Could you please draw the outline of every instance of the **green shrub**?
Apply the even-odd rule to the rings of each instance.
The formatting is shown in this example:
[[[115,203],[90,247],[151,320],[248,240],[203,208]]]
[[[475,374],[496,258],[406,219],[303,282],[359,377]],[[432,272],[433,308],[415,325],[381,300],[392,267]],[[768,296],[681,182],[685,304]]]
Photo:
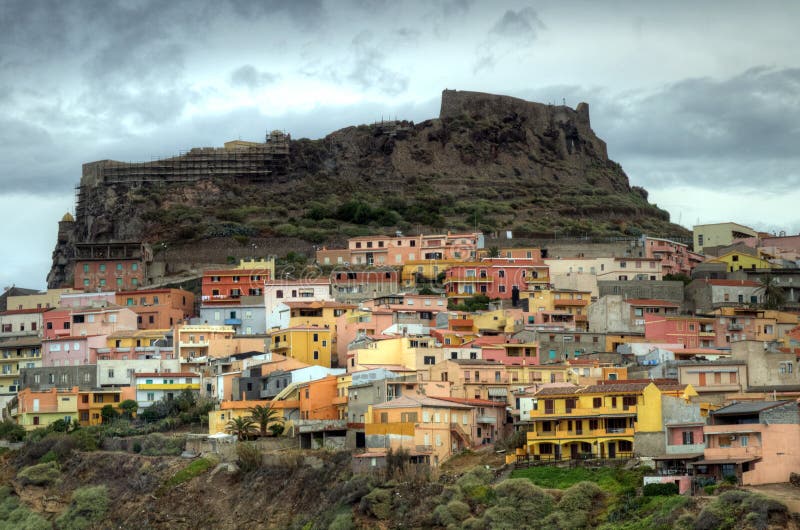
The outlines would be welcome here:
[[[469,505],[461,501],[456,500],[452,500],[446,505],[448,511],[455,520],[459,522],[463,521],[469,517],[470,517],[471,513]]]
[[[13,442],[19,442],[25,439],[26,433],[25,429],[20,425],[13,421],[7,419],[0,422],[0,439],[4,439]]]
[[[198,458],[179,471],[164,483],[164,488],[171,488],[188,481],[206,472],[207,470],[216,465],[216,461],[206,458]]]
[[[442,526],[446,526],[457,523],[455,519],[445,505],[437,505],[433,511],[433,515],[434,521],[437,525]]]
[[[57,528],[61,530],[82,530],[94,525],[100,521],[108,510],[109,504],[108,490],[104,484],[99,486],[89,486],[76,489],[73,493],[72,500],[67,510],[56,521]]]
[[[10,488],[4,486],[0,492],[0,530],[52,530],[52,525],[45,519],[37,513],[32,511],[19,501],[16,496],[11,495]]]
[[[465,498],[474,504],[486,504],[493,498],[494,492],[490,485],[493,476],[489,471],[482,467],[477,467],[464,475],[457,480],[456,485]]]
[[[348,511],[346,512],[340,513],[336,516],[328,527],[328,530],[354,530],[355,526],[353,520],[352,512]]]
[[[135,441],[132,446],[132,451],[135,453],[141,453],[142,449],[142,445],[141,442],[137,441]]]
[[[237,444],[236,451],[238,459],[238,465],[241,470],[246,473],[258,469],[262,467],[263,459],[261,452],[256,445],[252,443],[243,442]]]
[[[375,488],[368,494],[362,498],[362,508],[365,513],[370,514],[381,520],[389,520],[392,510],[392,498],[389,490],[381,488]]]
[[[183,439],[166,436],[160,433],[150,433],[141,440],[141,454],[151,456],[180,455],[183,450],[184,443]]]
[[[56,454],[53,450],[50,450],[44,455],[40,458],[39,462],[42,463],[57,462],[58,458]]]
[[[552,511],[554,507],[553,499],[542,489],[534,485],[528,479],[506,479],[495,487],[496,503],[485,512],[485,518],[490,521],[492,527],[507,528],[523,528],[532,521],[538,521],[548,516]]]
[[[285,429],[285,425],[282,423],[273,423],[269,425],[268,429],[271,433],[271,435],[276,437],[282,435]]]
[[[677,484],[673,483],[652,483],[644,486],[643,491],[644,496],[676,495],[679,494],[679,488]]]
[[[18,472],[17,479],[24,485],[28,485],[45,486],[51,484],[60,478],[60,472],[56,463],[51,461],[46,463],[39,464],[27,467]]]
[[[712,495],[716,492],[717,488],[717,484],[710,484],[703,487],[704,492],[708,495]]]

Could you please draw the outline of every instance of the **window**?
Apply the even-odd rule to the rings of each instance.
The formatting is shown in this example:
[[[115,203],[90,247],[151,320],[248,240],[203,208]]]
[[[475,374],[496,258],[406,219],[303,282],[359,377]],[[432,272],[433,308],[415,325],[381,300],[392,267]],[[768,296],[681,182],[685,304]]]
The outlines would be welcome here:
[[[691,431],[685,431],[682,433],[682,437],[683,445],[690,445],[694,444],[694,433]]]
[[[155,399],[155,393],[153,392],[147,392],[146,397],[147,395],[147,401],[154,401]]]
[[[108,377],[110,378],[114,378],[114,370],[112,369],[108,369]]]
[[[283,298],[284,295],[282,290],[277,290],[276,293],[276,298]]]
[[[319,358],[319,351],[315,350],[313,352],[313,358],[314,360],[318,360]]]
[[[90,268],[89,264],[83,264],[83,272],[86,273],[90,272]]]
[[[136,263],[132,263],[131,266],[131,270],[133,271],[137,271],[138,269],[138,264]]]
[[[424,356],[424,358],[423,360],[425,365],[434,365],[435,363],[435,356]]]
[[[106,265],[104,264],[100,264],[99,267],[99,271],[101,272],[105,272],[106,270]]]

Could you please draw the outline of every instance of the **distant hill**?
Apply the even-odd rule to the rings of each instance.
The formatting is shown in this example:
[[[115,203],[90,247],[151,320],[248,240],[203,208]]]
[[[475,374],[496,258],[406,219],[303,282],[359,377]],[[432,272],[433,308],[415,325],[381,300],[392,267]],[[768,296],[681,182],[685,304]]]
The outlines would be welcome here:
[[[274,131],[265,143],[232,142],[223,149],[194,149],[181,157],[137,164],[102,161],[84,165],[74,225],[59,237],[48,282],[52,286],[69,280],[70,246],[77,242],[137,241],[174,244],[224,239],[244,246],[251,238],[263,241],[297,241],[298,245],[342,243],[349,236],[400,230],[408,232],[450,229],[513,230],[515,235],[533,237],[547,234],[612,236],[619,235],[687,236],[687,230],[670,222],[668,213],[647,202],[647,191],[631,186],[620,165],[608,159],[605,143],[591,130],[588,104],[582,103],[575,109],[529,102],[516,98],[482,93],[444,90],[439,118],[418,123],[399,121],[347,127],[318,140],[292,140]]]

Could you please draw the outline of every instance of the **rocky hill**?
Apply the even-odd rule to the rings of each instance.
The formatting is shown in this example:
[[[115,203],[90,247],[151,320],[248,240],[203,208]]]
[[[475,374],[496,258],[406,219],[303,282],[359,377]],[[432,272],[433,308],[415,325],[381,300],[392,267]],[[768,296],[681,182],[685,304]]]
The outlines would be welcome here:
[[[417,123],[402,121],[348,127],[317,140],[286,140],[284,153],[275,143],[226,145],[225,149],[197,149],[174,159],[129,165],[107,160],[85,165],[74,222],[62,225],[48,282],[52,287],[68,280],[74,243],[122,241],[203,245],[222,238],[230,245],[246,245],[257,238],[260,247],[280,242],[282,249],[306,250],[310,244],[337,243],[352,235],[384,232],[452,229],[513,230],[517,235],[534,237],[557,232],[562,235],[648,235],[671,237],[686,236],[686,230],[669,222],[669,213],[648,203],[646,190],[631,186],[620,165],[608,159],[606,145],[591,129],[588,104],[582,103],[575,109],[529,102],[507,96],[444,90],[439,118]]]

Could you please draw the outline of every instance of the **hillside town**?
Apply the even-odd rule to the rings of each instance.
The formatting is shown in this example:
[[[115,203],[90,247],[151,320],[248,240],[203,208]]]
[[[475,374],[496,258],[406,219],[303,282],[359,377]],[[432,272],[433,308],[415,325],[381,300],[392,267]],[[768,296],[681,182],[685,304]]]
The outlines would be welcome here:
[[[200,271],[196,288],[149,284],[148,251],[141,245],[96,243],[74,258],[71,284],[41,292],[12,286],[0,296],[0,391],[4,417],[30,431],[58,423],[98,426],[124,402],[136,401],[137,413],[187,392],[213,400],[206,439],[230,440],[259,431],[249,419],[257,406],[273,410],[274,435],[294,440],[299,449],[350,450],[355,471],[386,467],[388,453],[401,451],[411,462],[436,467],[466,450],[504,451],[506,463],[521,466],[570,461],[574,463],[635,458],[651,467],[645,483],[676,483],[683,494],[713,481],[734,480],[743,486],[785,482],[800,471],[800,320],[800,236],[771,235],[732,222],[694,226],[692,240],[680,241],[644,236],[605,241],[554,239],[545,247],[518,246],[510,233],[504,246],[488,245],[480,232],[352,237],[345,248],[317,248],[313,267],[280,268],[274,257],[258,257]]]

